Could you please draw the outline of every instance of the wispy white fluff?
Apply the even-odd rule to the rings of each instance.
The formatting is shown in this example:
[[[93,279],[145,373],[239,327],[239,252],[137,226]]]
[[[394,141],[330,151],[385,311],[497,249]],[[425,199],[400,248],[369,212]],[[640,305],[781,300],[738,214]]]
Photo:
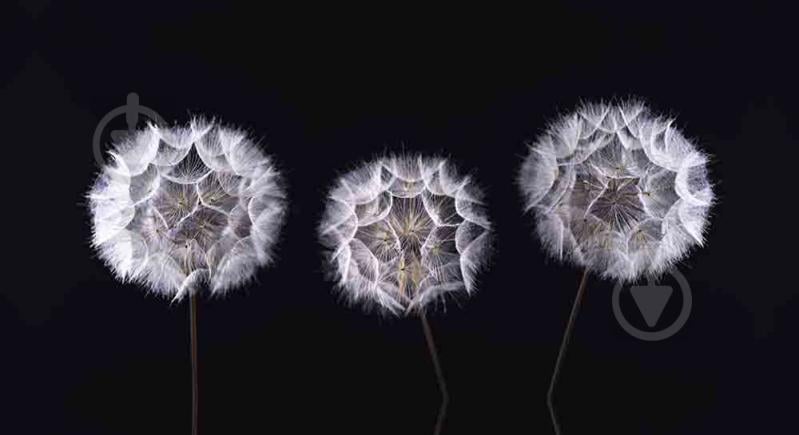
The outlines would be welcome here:
[[[475,276],[488,257],[490,226],[480,194],[469,177],[460,176],[446,159],[404,155],[380,158],[342,176],[330,191],[326,211],[320,225],[321,239],[340,288],[350,301],[374,305],[396,315],[422,310],[432,302],[451,292],[472,293],[475,289]]]
[[[140,283],[158,294],[177,299],[206,287],[213,293],[222,293],[251,279],[257,268],[273,260],[273,250],[285,213],[286,201],[279,174],[268,157],[242,131],[223,126],[213,121],[195,120],[185,127],[168,128],[151,125],[112,147],[110,162],[104,167],[88,193],[93,229],[92,242],[100,256],[120,280]]]
[[[519,174],[518,181],[528,210],[534,211],[537,222],[537,233],[547,252],[558,259],[567,260],[602,276],[623,281],[633,280],[642,275],[659,275],[687,254],[690,248],[703,244],[709,209],[715,199],[706,171],[707,156],[695,148],[673,124],[673,120],[654,115],[639,101],[619,105],[585,104],[575,112],[556,121],[531,146]]]

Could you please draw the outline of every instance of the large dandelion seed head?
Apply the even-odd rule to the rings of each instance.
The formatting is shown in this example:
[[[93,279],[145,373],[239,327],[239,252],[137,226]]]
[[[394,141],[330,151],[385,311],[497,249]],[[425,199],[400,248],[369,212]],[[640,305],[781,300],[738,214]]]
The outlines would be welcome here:
[[[320,226],[320,237],[340,288],[350,301],[373,305],[394,314],[418,312],[448,293],[461,291],[468,294],[475,290],[475,276],[488,257],[490,226],[480,194],[469,177],[459,176],[452,165],[444,158],[426,158],[418,156],[391,156],[378,159],[342,176],[330,191],[326,210]]]
[[[633,280],[642,275],[658,275],[686,255],[690,248],[703,244],[709,209],[715,199],[706,170],[707,158],[674,126],[672,120],[654,116],[642,103],[634,102],[619,105],[589,104],[555,122],[532,145],[520,171],[518,182],[528,210],[534,210],[537,222],[537,233],[547,252],[556,258],[570,261],[602,276],[623,281]]]
[[[186,127],[169,128],[151,125],[112,147],[110,162],[104,166],[88,195],[93,228],[92,245],[120,280],[139,283],[159,294],[177,299],[205,287],[217,295],[252,279],[257,268],[270,262],[273,257],[273,248],[285,214],[286,201],[279,174],[268,157],[241,131],[223,126],[213,121],[194,120]]]

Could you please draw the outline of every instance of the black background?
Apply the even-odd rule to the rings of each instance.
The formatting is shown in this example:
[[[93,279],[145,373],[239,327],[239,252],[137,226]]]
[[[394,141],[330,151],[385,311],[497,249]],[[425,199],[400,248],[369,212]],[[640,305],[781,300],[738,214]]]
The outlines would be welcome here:
[[[699,147],[713,155],[712,173],[720,201],[713,211],[708,244],[679,266],[693,288],[693,312],[683,330],[664,342],[637,341],[620,329],[611,311],[612,282],[591,278],[556,396],[564,433],[675,434],[792,432],[795,419],[797,309],[794,242],[797,117],[792,13],[771,10],[767,5],[699,9],[668,3],[609,5],[554,4],[544,9],[498,13],[462,6],[442,11],[394,6],[320,8],[312,5],[290,12],[265,7],[154,2],[19,2],[3,19],[3,65],[0,75],[4,149],[4,276],[0,304],[0,434],[100,434],[189,433],[188,309],[116,282],[88,246],[90,229],[83,197],[97,170],[90,140],[100,119],[133,92],[168,121],[183,123],[200,113],[242,126],[258,137],[284,170],[292,202],[276,265],[258,273],[258,282],[223,299],[204,299],[200,306],[201,433],[206,434],[273,433],[423,434],[432,432],[440,397],[418,319],[383,318],[340,303],[324,278],[315,230],[329,183],[343,171],[385,150],[448,154],[485,187],[496,232],[496,252],[474,298],[451,302],[431,318],[452,398],[444,434],[551,433],[544,395],[580,272],[548,260],[540,250],[513,181],[527,141],[543,130],[547,122],[583,101],[638,96],[656,111],[672,116]],[[671,301],[663,318],[676,316],[680,298]],[[125,128],[124,118],[117,118],[108,128]],[[628,296],[621,301],[636,322]]]

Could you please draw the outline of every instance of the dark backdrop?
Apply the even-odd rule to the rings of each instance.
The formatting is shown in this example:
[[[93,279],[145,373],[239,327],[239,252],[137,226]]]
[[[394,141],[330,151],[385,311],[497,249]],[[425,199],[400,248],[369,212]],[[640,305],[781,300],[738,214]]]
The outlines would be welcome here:
[[[13,14],[3,14],[3,66],[0,75],[4,149],[4,282],[0,295],[0,434],[128,434],[189,432],[190,396],[187,304],[174,304],[116,282],[87,245],[90,231],[83,196],[97,169],[90,139],[99,120],[133,92],[170,122],[185,122],[194,114],[206,114],[246,128],[262,141],[286,173],[292,203],[275,266],[258,272],[258,282],[223,299],[204,299],[200,306],[201,433],[206,434],[273,433],[423,434],[432,432],[439,396],[419,321],[370,316],[339,302],[324,279],[315,231],[328,185],[342,171],[387,149],[445,153],[474,175],[486,191],[496,232],[496,252],[474,298],[451,303],[431,318],[452,398],[444,434],[551,433],[544,395],[580,271],[549,261],[541,252],[512,181],[528,140],[580,101],[633,96],[644,98],[654,110],[677,117],[677,125],[714,157],[712,172],[720,202],[713,210],[708,244],[679,266],[693,289],[693,310],[687,325],[671,339],[655,343],[638,341],[621,330],[611,311],[612,282],[591,279],[557,394],[564,433],[677,434],[790,432],[795,410],[797,309],[793,233],[797,134],[791,13],[770,10],[767,5],[699,9],[666,3],[609,6],[568,4],[500,14],[463,6],[437,12],[400,5],[349,9],[311,6],[290,12],[263,7],[152,2],[57,2],[44,0],[12,2]],[[676,299],[663,316],[674,316],[680,305]],[[124,118],[117,118],[108,128],[125,128]]]

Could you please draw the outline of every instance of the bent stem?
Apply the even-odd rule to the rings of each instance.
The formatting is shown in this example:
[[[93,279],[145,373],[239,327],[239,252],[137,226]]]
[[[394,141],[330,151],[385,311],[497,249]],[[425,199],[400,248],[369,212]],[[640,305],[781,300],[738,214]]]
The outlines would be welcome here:
[[[562,364],[571,336],[572,332],[585,290],[589,274],[586,269],[583,273],[571,311],[562,340],[547,394],[547,403],[555,432],[557,435],[561,435],[561,429],[555,412],[553,400],[554,390],[559,377]]]
[[[197,344],[197,299],[194,294],[190,294],[190,341],[191,363],[192,389],[192,435],[198,435],[198,367]]]
[[[434,431],[434,435],[440,435],[446,415],[449,400],[449,396],[442,369],[440,363],[436,346],[433,337],[432,331],[426,317],[425,313],[421,312],[420,316],[427,344],[433,364],[439,388],[441,392],[442,399],[436,424]]]

